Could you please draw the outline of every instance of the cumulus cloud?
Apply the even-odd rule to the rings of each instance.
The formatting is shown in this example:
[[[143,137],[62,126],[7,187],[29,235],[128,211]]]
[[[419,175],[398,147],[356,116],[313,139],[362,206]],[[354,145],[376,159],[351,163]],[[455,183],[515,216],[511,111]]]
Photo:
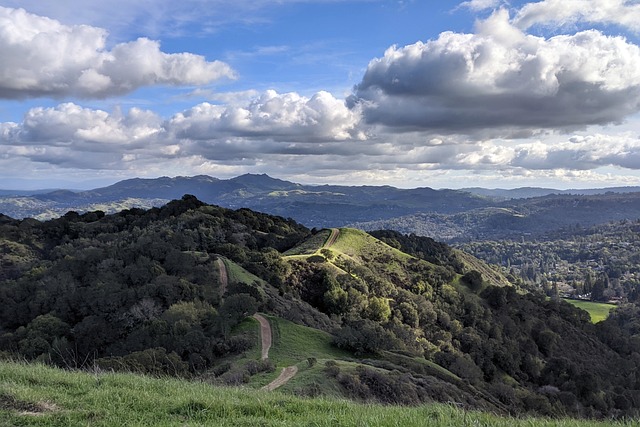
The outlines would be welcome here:
[[[640,4],[634,0],[546,0],[538,2],[526,4],[519,10],[514,20],[514,24],[520,28],[526,29],[535,25],[564,27],[582,22],[594,24],[618,25],[636,33],[640,32]]]
[[[117,111],[112,114],[99,110],[84,108],[72,103],[65,103],[53,108],[36,107],[30,110],[25,114],[23,124],[7,123],[0,125],[0,129],[7,129],[0,133],[5,144],[10,143],[24,145],[44,144],[52,146],[68,146],[74,144],[91,144],[91,150],[100,151],[109,145],[117,145],[120,149],[124,146],[132,145],[158,134],[161,130],[161,119],[151,112],[133,108],[125,115]]]
[[[517,170],[542,171],[564,170],[585,171],[611,166],[632,170],[640,170],[640,138],[630,133],[611,135],[596,133],[575,134],[564,139],[517,142],[501,139],[490,139],[480,142],[462,135],[440,136],[427,135],[421,132],[370,136],[364,142],[354,125],[357,121],[340,101],[323,92],[309,99],[296,94],[280,94],[268,91],[244,107],[201,104],[165,120],[152,112],[135,108],[124,113],[118,110],[111,112],[86,108],[68,102],[52,108],[32,108],[20,123],[0,123],[0,157],[24,160],[66,168],[105,170],[148,169],[161,164],[189,164],[192,171],[207,165],[249,167],[266,164],[273,170],[290,170],[289,174],[328,173],[332,171],[385,171],[404,170],[425,171],[451,170],[512,172]]]
[[[118,110],[111,112],[84,108],[73,103],[64,103],[52,108],[33,108],[26,113],[21,123],[0,123],[0,147],[6,153],[40,162],[64,165],[92,164],[91,169],[110,168],[119,161],[123,164],[156,159],[196,156],[206,160],[222,161],[257,162],[266,155],[315,156],[352,156],[364,152],[357,146],[366,136],[359,128],[359,114],[346,107],[345,103],[326,92],[320,92],[308,98],[295,93],[278,94],[274,91],[267,91],[243,106],[233,104],[227,105],[199,104],[166,120],[150,111],[134,108],[125,113]]]
[[[319,92],[309,98],[293,93],[280,94],[270,89],[245,106],[225,106],[203,103],[173,117],[167,125],[178,139],[207,140],[232,137],[258,138],[300,142],[311,141],[326,141],[361,140],[366,137],[358,127],[360,117],[358,111],[349,109],[342,100],[337,99],[327,92]]]
[[[111,50],[106,48],[107,33],[103,29],[84,25],[68,26],[51,19],[31,14],[22,9],[0,8],[0,98],[15,99],[46,96],[55,97],[74,96],[88,98],[100,98],[127,93],[144,86],[159,85],[198,85],[207,84],[222,78],[235,78],[234,71],[225,63],[218,61],[207,61],[204,57],[188,53],[168,54],[161,51],[158,42],[143,38],[115,45]]]
[[[57,166],[90,169],[121,169],[127,155],[145,152],[152,154],[151,144],[160,138],[162,130],[162,120],[152,112],[133,108],[126,115],[117,110],[111,114],[101,110],[94,110],[81,107],[72,103],[65,103],[53,108],[34,108],[27,112],[22,123],[0,123],[0,150],[4,155]]]
[[[361,105],[368,123],[380,124],[399,130],[425,130],[446,133],[472,133],[481,131],[490,136],[522,135],[540,129],[571,129],[588,125],[620,122],[630,114],[640,110],[640,48],[621,37],[611,37],[594,30],[546,38],[526,34],[511,24],[507,10],[500,10],[484,21],[478,22],[476,34],[442,33],[437,39],[401,47],[392,46],[383,56],[370,62],[363,78],[350,99],[350,105]]]

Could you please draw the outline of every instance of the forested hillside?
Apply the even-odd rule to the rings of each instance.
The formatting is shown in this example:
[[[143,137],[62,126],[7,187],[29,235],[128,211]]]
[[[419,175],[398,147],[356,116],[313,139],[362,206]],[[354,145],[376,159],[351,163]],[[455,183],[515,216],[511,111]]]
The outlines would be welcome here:
[[[490,266],[432,239],[389,232],[368,234],[354,229],[310,230],[293,221],[241,209],[234,211],[204,204],[190,195],[159,208],[126,210],[109,216],[97,211],[81,215],[72,212],[48,222],[0,217],[0,301],[0,349],[4,356],[16,355],[65,367],[89,367],[197,377],[218,382],[243,383],[259,371],[273,369],[268,362],[253,365],[231,379],[234,363],[258,343],[241,321],[257,311],[329,332],[334,346],[349,354],[337,361],[324,360],[322,380],[348,398],[398,404],[413,404],[436,400],[505,413],[531,412],[544,415],[607,416],[638,415],[640,400],[638,308],[621,308],[605,321],[593,326],[587,313],[568,304],[518,288]],[[302,382],[293,392],[308,395],[322,394],[323,384]],[[224,280],[220,263],[233,267],[234,274]]]
[[[458,245],[463,250],[494,265],[498,265],[531,286],[542,288],[548,295],[557,294],[596,301],[629,301],[638,302],[640,298],[640,222],[636,220],[616,222],[589,227],[569,227],[532,239],[469,242]]]

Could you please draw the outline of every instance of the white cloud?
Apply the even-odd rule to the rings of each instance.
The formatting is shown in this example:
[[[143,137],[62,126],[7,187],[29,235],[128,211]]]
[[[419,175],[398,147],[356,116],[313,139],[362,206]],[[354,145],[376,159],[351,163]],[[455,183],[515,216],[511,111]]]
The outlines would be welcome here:
[[[594,24],[618,25],[634,32],[640,32],[640,4],[634,0],[545,0],[539,2],[526,4],[520,9],[514,19],[514,24],[520,28],[525,29],[537,25],[552,27],[564,27],[582,22]]]
[[[72,168],[94,170],[117,170],[126,169],[123,159],[123,154],[131,154],[144,153],[147,158],[163,157],[155,153],[153,145],[162,136],[161,119],[151,112],[133,108],[126,115],[116,111],[111,114],[104,111],[84,108],[71,103],[65,103],[53,108],[34,108],[27,112],[22,123],[0,123],[0,152],[7,158],[32,162],[63,168]],[[14,164],[5,168],[12,171]]]
[[[531,135],[540,129],[571,129],[593,124],[617,123],[640,109],[640,48],[620,37],[611,37],[594,30],[546,38],[526,34],[510,24],[507,10],[500,10],[484,21],[478,22],[476,34],[442,33],[438,39],[405,46],[388,48],[383,57],[371,61],[361,82],[356,89],[350,105],[362,105],[368,123],[381,124],[400,131],[421,130],[445,133],[481,133],[485,136]]]
[[[460,168],[472,170],[490,170],[561,171],[587,171],[605,167],[615,167],[630,170],[640,170],[640,138],[629,134],[621,134],[609,135],[598,133],[595,134],[574,135],[562,141],[538,141],[515,144],[502,141],[486,141],[475,146],[470,151],[460,154],[449,162],[440,164],[440,168]]]
[[[626,172],[630,183],[640,175],[640,138],[633,133],[608,134],[596,125],[621,122],[640,110],[640,48],[621,37],[611,37],[593,30],[545,38],[526,34],[527,27],[543,23],[543,14],[524,8],[513,22],[504,9],[477,23],[474,34],[443,32],[437,39],[388,49],[382,58],[372,60],[348,103],[322,90],[313,95],[250,90],[222,93],[205,86],[192,90],[191,95],[210,100],[167,118],[137,107],[126,112],[95,110],[67,102],[52,108],[32,108],[19,123],[0,123],[0,170],[6,175],[11,170],[32,170],[41,173],[89,170],[120,177],[206,173],[221,176],[260,171],[283,177],[299,177],[308,182],[360,182],[436,184],[425,179],[438,176],[445,187],[448,177],[499,177],[616,183],[601,171],[611,169]],[[206,61],[197,55],[163,53],[156,42],[144,39],[108,46],[106,31],[96,27],[66,25],[19,10],[0,9],[0,97],[13,98],[40,96],[104,97],[155,84],[171,85],[202,84],[234,74],[226,64]],[[474,10],[494,8],[496,1],[474,0],[463,5]],[[515,139],[535,136],[536,141]],[[568,8],[580,9],[567,1]]]
[[[343,101],[335,98],[327,92],[319,92],[309,98],[293,93],[280,94],[270,89],[244,106],[225,106],[203,103],[173,117],[166,127],[180,139],[203,140],[217,140],[227,137],[238,137],[272,139],[292,142],[335,141],[355,139],[360,140],[366,137],[358,128],[360,117],[358,111],[348,109]]]
[[[366,136],[358,129],[359,115],[329,93],[320,92],[309,98],[293,93],[279,94],[274,91],[267,91],[244,106],[201,104],[165,120],[150,111],[133,108],[126,113],[117,110],[111,113],[82,107],[72,103],[64,103],[52,108],[33,108],[26,113],[21,123],[0,123],[0,147],[5,154],[66,167],[83,167],[92,169],[127,168],[134,164],[147,167],[151,163],[165,159],[200,158],[204,161],[250,163],[254,164],[267,155],[274,159],[281,154],[295,157],[324,156],[350,156],[363,152],[358,146]]]
[[[198,85],[207,84],[222,78],[234,78],[234,72],[227,64],[219,61],[207,62],[204,57],[188,53],[168,54],[161,51],[158,42],[143,38],[115,45],[111,50],[106,48],[107,33],[103,29],[84,25],[68,26],[51,19],[31,14],[22,9],[0,8],[0,98],[13,99],[44,96],[98,98],[127,93],[144,86],[159,85]]]

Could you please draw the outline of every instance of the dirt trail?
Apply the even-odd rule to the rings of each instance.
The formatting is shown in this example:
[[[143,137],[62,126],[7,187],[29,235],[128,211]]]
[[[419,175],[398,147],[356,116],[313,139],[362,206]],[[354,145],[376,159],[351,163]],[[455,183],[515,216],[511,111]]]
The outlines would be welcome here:
[[[262,350],[261,358],[264,360],[268,359],[268,355],[272,342],[272,333],[270,325],[267,319],[263,316],[257,313],[252,316],[260,323]],[[261,388],[262,390],[271,391],[285,384],[296,375],[298,370],[297,366],[290,366],[282,369],[280,375],[273,381]]]
[[[335,228],[331,228],[331,233],[329,237],[323,246],[323,248],[328,248],[332,246],[336,241],[340,233],[339,229]]]
[[[264,390],[271,391],[287,383],[291,379],[295,376],[298,370],[297,366],[288,366],[290,367],[283,368],[279,376],[275,380],[261,388]]]
[[[217,258],[216,262],[218,266],[219,274],[221,283],[220,292],[221,299],[224,295],[226,291],[228,284],[228,275],[226,267],[223,260],[221,258]]]
[[[268,320],[261,315],[256,313],[252,316],[259,321],[260,325],[261,336],[262,354],[261,358],[264,360],[268,359],[268,355],[272,342],[272,333],[270,325]]]

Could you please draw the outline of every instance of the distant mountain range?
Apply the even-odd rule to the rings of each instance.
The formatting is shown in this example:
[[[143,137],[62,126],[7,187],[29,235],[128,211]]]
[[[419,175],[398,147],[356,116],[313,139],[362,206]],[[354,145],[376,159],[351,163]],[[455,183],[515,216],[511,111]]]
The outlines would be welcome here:
[[[475,187],[460,189],[473,194],[486,197],[490,197],[499,200],[503,200],[542,197],[553,194],[564,195],[597,195],[611,193],[627,193],[640,192],[640,187],[634,186],[627,186],[623,187],[615,187],[595,189],[574,189],[560,190],[548,188],[528,187],[524,187],[513,189],[488,189]]]
[[[471,188],[456,190],[427,188],[401,189],[389,186],[302,185],[262,175],[248,174],[225,180],[204,176],[146,179],[139,178],[122,181],[110,186],[86,191],[57,190],[53,191],[20,192],[0,189],[0,213],[17,219],[30,217],[42,220],[63,215],[70,210],[81,212],[100,210],[108,213],[136,207],[148,209],[190,193],[205,202],[232,209],[247,208],[294,219],[310,227],[323,228],[349,225],[368,230],[384,228],[433,237],[445,241],[459,241],[520,236],[534,237],[563,228],[577,225],[584,226],[619,220],[640,218],[640,187],[625,187],[579,190],[556,190],[544,188],[523,188],[510,190]]]

